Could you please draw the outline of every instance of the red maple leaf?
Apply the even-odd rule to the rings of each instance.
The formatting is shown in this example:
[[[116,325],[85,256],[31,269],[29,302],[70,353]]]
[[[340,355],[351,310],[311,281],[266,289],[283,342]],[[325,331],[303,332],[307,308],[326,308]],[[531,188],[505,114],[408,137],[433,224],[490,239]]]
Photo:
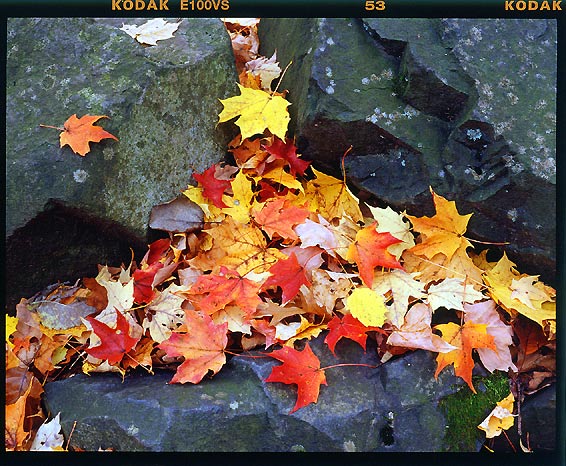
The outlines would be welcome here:
[[[271,198],[280,196],[283,197],[287,195],[290,189],[286,187],[281,190],[277,190],[274,186],[262,180],[263,181],[259,181],[259,186],[260,190],[257,193],[257,199],[260,204]]]
[[[279,259],[268,271],[272,274],[263,285],[263,290],[273,286],[279,286],[282,290],[282,304],[285,304],[295,297],[302,285],[310,286],[311,284],[306,275],[304,268],[299,263],[296,254],[292,252],[289,257],[284,259]]]
[[[258,295],[259,291],[259,284],[251,280],[241,277],[238,272],[234,271],[222,266],[219,274],[201,275],[190,289],[188,293],[190,301],[198,308],[206,313],[211,314],[223,308],[229,303],[233,303],[238,306],[250,316],[254,313],[261,300]]]
[[[188,382],[198,384],[210,369],[214,374],[218,372],[226,362],[224,351],[228,341],[226,322],[220,325],[215,325],[210,316],[201,312],[187,311],[185,317],[186,333],[172,333],[168,339],[159,344],[159,348],[165,351],[168,356],[173,357],[181,356],[186,359],[178,368],[170,383],[184,383]]]
[[[317,403],[321,383],[327,385],[324,369],[320,369],[320,362],[307,343],[303,351],[298,351],[293,348],[286,346],[267,355],[284,363],[280,366],[273,367],[269,376],[264,382],[281,382],[287,384],[296,384],[298,388],[298,394],[296,404],[290,412],[291,413],[311,403]]]
[[[294,175],[299,174],[304,176],[304,172],[310,164],[310,162],[299,159],[296,153],[296,147],[291,139],[287,138],[285,143],[275,136],[272,143],[270,146],[264,148],[267,152],[276,158],[286,160],[290,167],[291,174]]]
[[[347,260],[354,260],[358,266],[359,274],[362,280],[366,286],[371,287],[373,282],[374,268],[378,266],[391,268],[404,269],[393,255],[386,250],[388,246],[402,241],[392,236],[389,232],[379,233],[376,230],[377,221],[374,223],[358,231],[356,235],[355,242],[350,245],[347,255]]]
[[[350,314],[345,314],[342,319],[336,316],[328,323],[329,332],[324,341],[335,356],[335,346],[341,338],[347,338],[352,340],[359,344],[366,351],[367,331],[378,331],[383,333],[382,329],[378,327],[368,327],[364,325],[357,319]]]
[[[138,269],[133,273],[134,285],[134,302],[139,304],[142,303],[150,303],[153,299],[155,295],[153,284],[156,273],[165,265],[160,262],[155,262],[143,269]]]
[[[214,205],[219,208],[224,208],[228,207],[222,200],[222,196],[227,188],[231,186],[231,182],[228,180],[222,180],[218,179],[214,176],[216,171],[216,165],[213,165],[201,174],[193,173],[193,177],[202,185],[204,196],[211,200]]]
[[[91,348],[86,348],[85,351],[89,354],[97,358],[107,360],[111,366],[121,361],[124,355],[132,349],[139,340],[130,336],[129,331],[130,326],[124,315],[120,311],[116,310],[116,328],[112,328],[104,323],[99,321],[93,317],[87,316],[86,319],[91,325],[95,334],[101,339],[101,345]]]
[[[149,246],[148,252],[145,258],[148,265],[150,265],[164,257],[168,250],[171,244],[171,240],[168,238],[163,238],[153,242]]]
[[[271,239],[275,233],[286,239],[294,240],[299,238],[292,227],[305,221],[309,214],[309,210],[292,205],[288,200],[282,198],[278,198],[267,202],[255,216],[255,220],[262,228],[266,232]]]

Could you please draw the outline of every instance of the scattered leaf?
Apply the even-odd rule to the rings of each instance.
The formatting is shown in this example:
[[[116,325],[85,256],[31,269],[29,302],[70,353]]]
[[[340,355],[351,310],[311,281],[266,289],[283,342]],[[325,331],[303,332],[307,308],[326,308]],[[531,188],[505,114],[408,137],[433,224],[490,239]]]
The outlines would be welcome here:
[[[296,384],[298,388],[298,394],[296,403],[290,413],[292,413],[301,408],[311,403],[316,403],[318,399],[321,384],[327,385],[324,370],[320,368],[320,362],[307,343],[302,351],[298,351],[293,348],[286,346],[281,349],[272,352],[267,355],[284,363],[280,366],[273,367],[271,372],[265,382],[281,382],[287,384]]]
[[[103,139],[108,138],[118,140],[115,136],[106,131],[99,126],[94,126],[95,123],[102,118],[109,118],[106,116],[97,116],[85,115],[79,119],[75,113],[64,122],[64,129],[60,136],[60,148],[69,145],[74,152],[84,157],[90,150],[89,142],[99,142]]]
[[[178,28],[181,22],[173,23],[168,22],[161,18],[155,18],[157,19],[152,19],[141,25],[124,25],[119,29],[125,32],[141,44],[154,46],[157,45],[157,41],[169,39],[173,37],[173,34]]]

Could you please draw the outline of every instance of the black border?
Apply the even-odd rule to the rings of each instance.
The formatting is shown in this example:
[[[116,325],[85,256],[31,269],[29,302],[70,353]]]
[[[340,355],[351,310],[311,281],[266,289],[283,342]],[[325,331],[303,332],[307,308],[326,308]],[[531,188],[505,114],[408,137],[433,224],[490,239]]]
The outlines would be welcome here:
[[[564,11],[505,11],[505,0],[385,0],[387,10],[369,12],[364,9],[365,0],[230,0],[230,10],[195,12],[179,10],[180,0],[168,0],[169,11],[112,11],[112,0],[0,0],[0,52],[4,65],[6,58],[7,17],[271,17],[397,17],[401,18],[422,17],[485,18],[554,18],[558,24],[557,133],[557,264],[558,343],[557,366],[558,375],[557,390],[557,448],[555,452],[540,452],[532,454],[440,453],[293,453],[227,453],[97,453],[93,452],[69,453],[8,452],[0,462],[4,464],[27,465],[57,465],[101,463],[123,466],[189,464],[231,465],[238,464],[270,466],[327,464],[372,466],[381,464],[396,465],[453,465],[481,463],[500,465],[566,465],[566,410],[565,351],[564,340],[566,336],[564,293],[566,289],[565,258],[566,205],[564,199],[566,154],[566,0],[561,5]],[[0,90],[2,104],[5,110],[5,72],[3,68]],[[5,271],[3,266],[0,275],[0,297],[5,295]],[[5,263],[5,245],[0,250],[0,259]],[[1,204],[2,220],[5,221],[5,203]],[[4,110],[2,120],[4,128],[6,123]],[[0,233],[5,236],[5,227]]]

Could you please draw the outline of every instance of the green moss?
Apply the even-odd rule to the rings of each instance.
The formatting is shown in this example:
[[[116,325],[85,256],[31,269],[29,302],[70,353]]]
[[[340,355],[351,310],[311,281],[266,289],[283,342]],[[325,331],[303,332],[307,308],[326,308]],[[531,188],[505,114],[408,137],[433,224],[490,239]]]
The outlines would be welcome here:
[[[473,376],[473,384],[477,391],[477,395],[473,393],[468,386],[464,386],[455,393],[440,400],[439,405],[446,417],[447,430],[445,440],[447,451],[477,451],[476,442],[482,440],[484,434],[477,427],[485,418],[498,402],[510,394],[510,390],[507,376],[499,370],[486,377]]]

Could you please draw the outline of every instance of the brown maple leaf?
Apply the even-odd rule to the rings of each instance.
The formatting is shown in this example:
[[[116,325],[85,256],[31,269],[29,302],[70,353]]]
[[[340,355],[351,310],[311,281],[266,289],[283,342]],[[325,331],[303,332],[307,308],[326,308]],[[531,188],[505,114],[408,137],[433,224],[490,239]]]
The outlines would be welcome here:
[[[97,116],[85,115],[79,119],[75,113],[66,120],[63,128],[46,125],[39,125],[42,127],[53,128],[62,131],[60,135],[60,148],[69,145],[74,152],[84,157],[90,150],[89,142],[99,142],[103,139],[110,138],[116,140],[119,139],[99,126],[94,126],[95,122],[102,118],[109,118],[106,116]]]

